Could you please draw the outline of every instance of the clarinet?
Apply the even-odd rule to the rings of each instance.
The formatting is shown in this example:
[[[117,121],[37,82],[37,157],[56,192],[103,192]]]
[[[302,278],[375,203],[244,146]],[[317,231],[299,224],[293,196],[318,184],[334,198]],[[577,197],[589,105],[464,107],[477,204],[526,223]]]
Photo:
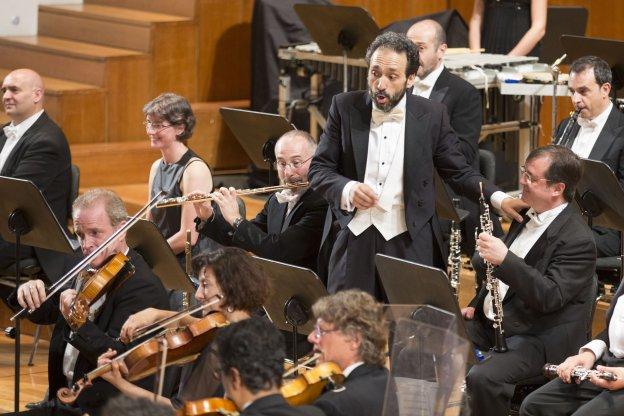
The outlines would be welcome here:
[[[492,307],[494,316],[493,323],[495,334],[494,352],[503,353],[508,350],[504,333],[503,324],[503,314],[502,299],[500,298],[498,280],[493,274],[494,268],[491,262],[484,260],[486,268],[486,279],[485,281],[486,287],[492,299]],[[493,224],[491,218],[489,207],[485,200],[483,193],[483,189],[482,182],[480,182],[480,194],[479,201],[482,212],[479,217],[481,231],[491,235],[493,234]],[[478,227],[475,231],[475,241],[478,237]]]
[[[576,122],[581,110],[576,109],[575,111],[570,113],[570,118],[563,131],[561,135],[557,138],[553,138],[552,144],[556,145],[560,145],[566,147],[569,145],[571,138],[570,136],[572,127]]]
[[[578,366],[573,369],[571,375],[572,378],[579,381],[583,381],[589,377],[589,376],[594,375],[599,378],[609,381],[613,381],[618,380],[618,376],[611,372],[606,371],[590,370],[586,369],[582,367]],[[552,379],[558,377],[557,370],[559,365],[550,364],[546,364],[543,368],[543,373],[546,378]]]
[[[451,225],[449,248],[449,255],[447,261],[448,265],[447,268],[447,272],[452,289],[454,294],[457,299],[459,298],[460,284],[461,256],[461,234],[460,223],[452,220]],[[459,199],[453,197],[453,204],[457,207]]]

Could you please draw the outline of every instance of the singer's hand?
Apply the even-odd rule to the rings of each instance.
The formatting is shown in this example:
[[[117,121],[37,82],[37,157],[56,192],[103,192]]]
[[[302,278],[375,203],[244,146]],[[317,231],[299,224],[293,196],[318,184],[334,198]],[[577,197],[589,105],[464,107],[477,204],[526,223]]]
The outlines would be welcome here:
[[[350,198],[353,205],[358,209],[367,209],[371,208],[376,205],[378,201],[378,197],[374,191],[369,185],[363,183],[359,183],[354,185],[350,192]]]

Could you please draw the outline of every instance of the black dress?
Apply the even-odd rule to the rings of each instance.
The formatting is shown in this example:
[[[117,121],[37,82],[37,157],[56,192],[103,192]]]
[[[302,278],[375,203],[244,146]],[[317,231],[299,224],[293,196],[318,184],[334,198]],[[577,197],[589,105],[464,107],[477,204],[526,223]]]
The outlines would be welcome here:
[[[192,163],[205,163],[197,154],[189,148],[177,162],[169,164],[165,163],[163,159],[160,160],[154,177],[150,191],[150,198],[152,198],[159,192],[164,191],[167,193],[166,198],[178,197],[182,196],[182,191],[180,187],[183,175],[187,167]],[[163,208],[154,208],[150,211],[152,220],[162,234],[167,239],[179,231],[182,211],[181,206]],[[193,255],[197,254],[204,249],[214,249],[220,247],[217,243],[207,238],[197,242],[192,251]],[[183,252],[177,255],[178,260],[183,267],[184,265],[185,257]]]
[[[506,54],[510,52],[531,27],[531,0],[484,0],[484,12],[481,36],[481,45],[485,50],[486,53]],[[539,56],[539,42],[535,47],[528,55],[533,56]]]

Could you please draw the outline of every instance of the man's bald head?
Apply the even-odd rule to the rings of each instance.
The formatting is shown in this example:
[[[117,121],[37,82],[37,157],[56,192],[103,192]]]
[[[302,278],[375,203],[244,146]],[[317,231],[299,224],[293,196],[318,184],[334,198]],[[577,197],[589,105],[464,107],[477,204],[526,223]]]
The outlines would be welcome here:
[[[419,78],[423,79],[430,73],[441,65],[444,54],[447,48],[446,41],[446,35],[444,30],[440,24],[435,21],[430,19],[426,19],[415,23],[410,28],[407,33],[407,37],[418,46],[419,52],[420,67],[417,74]]]
[[[23,68],[12,71],[5,77],[2,85],[3,103],[6,113],[16,126],[24,120],[43,109],[44,88],[43,81],[39,74],[30,69]]]

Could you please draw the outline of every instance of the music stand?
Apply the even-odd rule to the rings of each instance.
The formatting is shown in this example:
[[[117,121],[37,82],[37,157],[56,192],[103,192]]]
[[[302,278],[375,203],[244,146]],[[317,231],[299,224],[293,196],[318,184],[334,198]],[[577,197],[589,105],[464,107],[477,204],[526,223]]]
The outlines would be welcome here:
[[[220,114],[240,144],[256,167],[261,167],[265,162],[274,163],[275,161],[274,149],[276,141],[286,132],[297,129],[287,119],[280,115],[225,107],[220,107]]]
[[[561,35],[561,42],[569,60],[572,61],[580,57],[588,55],[593,55],[598,56],[606,61],[611,68],[613,75],[613,83],[612,87],[613,93],[613,98],[617,97],[616,92],[624,87],[624,42],[617,40],[567,35]]]
[[[598,226],[614,229],[620,231],[620,282],[624,276],[624,217],[621,212],[624,205],[624,191],[615,175],[604,162],[586,159],[582,159],[583,167],[583,174],[576,188],[575,199],[580,208],[583,215],[587,217],[589,227]]]
[[[166,288],[180,290],[186,292],[192,292],[196,289],[190,278],[181,267],[176,257],[162,234],[157,228],[155,224],[147,220],[140,220],[128,230],[126,237],[127,244],[141,255],[146,262],[163,283]]]
[[[267,275],[271,280],[274,292],[264,306],[269,318],[279,329],[291,332],[293,341],[293,360],[296,366],[298,361],[297,348],[297,334],[301,332],[306,335],[313,331],[315,323],[312,319],[311,310],[312,305],[320,298],[328,295],[327,290],[315,272],[309,269],[259,257],[254,256],[254,260],[257,264]]]
[[[343,92],[348,91],[348,58],[364,58],[368,47],[379,33],[380,29],[368,11],[363,8],[354,6],[316,5],[308,4],[297,4],[293,6],[300,19],[308,30],[313,41],[317,43],[323,54],[343,57]]]
[[[22,244],[65,253],[72,253],[74,248],[69,238],[55,216],[40,190],[30,181],[26,180],[0,176],[0,218],[6,218],[7,221],[0,220],[0,235],[8,242],[15,243],[16,251],[16,262],[15,291],[19,288],[21,275],[20,266],[20,248]],[[21,333],[20,328],[20,319],[18,315],[15,319],[15,364],[14,408],[16,416],[19,411],[20,352]]]
[[[456,207],[446,187],[446,185],[435,169],[434,171],[434,184],[436,191],[436,214],[440,218],[460,223],[469,215],[468,211]]]
[[[470,341],[466,330],[457,299],[454,295],[448,276],[443,270],[378,253],[375,257],[375,262],[382,286],[390,304],[410,304],[430,305],[452,313],[456,318],[456,331],[458,336]],[[474,351],[467,357],[471,363],[476,363]]]
[[[575,6],[571,7],[555,6],[549,6],[547,12],[547,19],[548,23],[545,35],[541,41],[541,49],[539,62],[553,62],[565,52],[561,42],[561,35],[567,35],[584,36],[585,34],[588,16],[587,8]]]

